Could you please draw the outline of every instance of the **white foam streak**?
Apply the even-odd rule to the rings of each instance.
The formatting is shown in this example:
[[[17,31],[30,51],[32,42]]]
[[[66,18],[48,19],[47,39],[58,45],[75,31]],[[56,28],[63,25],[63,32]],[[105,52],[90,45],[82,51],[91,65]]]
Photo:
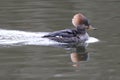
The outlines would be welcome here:
[[[89,37],[89,39],[85,42],[88,43],[92,43],[99,42],[99,39],[98,39],[94,37]]]
[[[46,38],[42,38],[40,37],[46,34],[48,34],[48,32],[30,32],[15,30],[8,30],[0,29],[0,45],[44,45],[42,46],[55,45],[60,44],[60,43],[50,40]],[[99,40],[93,37],[89,37],[91,38],[85,43],[93,43],[99,41]]]

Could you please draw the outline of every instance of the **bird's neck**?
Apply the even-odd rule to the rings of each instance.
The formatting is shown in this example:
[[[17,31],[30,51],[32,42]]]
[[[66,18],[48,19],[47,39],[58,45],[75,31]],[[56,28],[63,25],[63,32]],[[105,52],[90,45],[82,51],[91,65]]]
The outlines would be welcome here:
[[[77,29],[78,34],[85,34],[86,32],[86,30],[84,26],[78,26]]]

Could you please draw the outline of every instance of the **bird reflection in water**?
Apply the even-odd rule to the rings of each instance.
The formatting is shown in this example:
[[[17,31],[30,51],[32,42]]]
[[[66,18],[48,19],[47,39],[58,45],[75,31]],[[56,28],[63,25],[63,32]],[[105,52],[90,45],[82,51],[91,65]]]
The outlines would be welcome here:
[[[87,52],[85,47],[83,46],[77,46],[74,51],[72,51],[70,55],[71,59],[72,63],[73,61],[73,66],[76,67],[80,66],[80,63],[78,62],[83,61],[87,61],[88,59],[88,52]]]
[[[89,56],[87,51],[86,50],[86,46],[87,48],[88,44],[66,44],[68,45],[63,44],[65,45],[60,45],[58,46],[64,48],[70,53],[70,57],[74,67],[79,67],[80,66],[80,62],[83,61],[87,61]]]

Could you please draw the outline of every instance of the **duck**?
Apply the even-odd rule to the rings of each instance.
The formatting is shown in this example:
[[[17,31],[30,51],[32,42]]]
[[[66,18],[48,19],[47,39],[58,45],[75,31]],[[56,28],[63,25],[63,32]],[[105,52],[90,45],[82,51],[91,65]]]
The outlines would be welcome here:
[[[47,38],[54,41],[62,43],[83,43],[87,40],[89,39],[89,33],[88,35],[87,30],[96,30],[96,28],[92,27],[87,18],[88,17],[85,17],[82,13],[78,13],[74,15],[72,19],[72,23],[74,27],[75,28],[70,29],[66,29],[57,31],[51,32],[50,33],[43,36],[41,37],[43,38]]]

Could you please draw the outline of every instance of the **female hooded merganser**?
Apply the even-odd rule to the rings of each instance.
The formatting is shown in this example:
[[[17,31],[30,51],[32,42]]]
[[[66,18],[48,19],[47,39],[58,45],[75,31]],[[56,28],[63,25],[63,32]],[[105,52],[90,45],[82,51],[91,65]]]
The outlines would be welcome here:
[[[87,32],[85,31],[88,29],[96,29],[94,28],[89,24],[88,20],[83,14],[79,13],[77,14],[76,14],[73,16],[72,23],[75,27],[74,29],[68,29],[57,31],[55,31],[43,36],[43,38],[48,38],[55,41],[63,43],[77,43],[80,42],[78,43],[82,42],[86,42],[84,41],[88,40],[89,36]]]

